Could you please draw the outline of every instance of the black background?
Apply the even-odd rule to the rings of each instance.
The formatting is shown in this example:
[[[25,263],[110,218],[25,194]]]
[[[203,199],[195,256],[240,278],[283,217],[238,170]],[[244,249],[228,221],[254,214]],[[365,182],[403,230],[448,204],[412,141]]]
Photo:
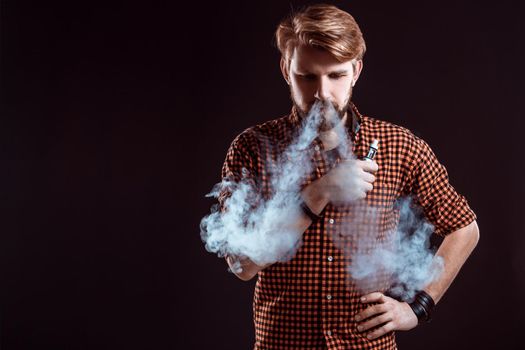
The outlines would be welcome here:
[[[205,2],[146,1],[63,2],[4,0],[1,5],[1,74],[0,157],[2,349],[247,349],[253,346],[254,334],[251,309],[254,281],[244,283],[227,272],[225,262],[206,252],[199,236],[199,222],[213,202],[203,197],[219,178],[227,146],[237,134],[249,126],[287,114],[290,108],[289,93],[278,68],[279,54],[273,45],[273,32],[280,19],[307,1]],[[518,348],[523,322],[525,224],[523,139],[524,49],[523,3],[516,1],[395,1],[357,1],[331,2],[352,13],[362,28],[368,48],[364,69],[353,98],[362,113],[405,126],[426,140],[447,168],[454,187],[466,196],[478,216],[481,242],[436,310],[432,324],[397,334],[401,349]]]

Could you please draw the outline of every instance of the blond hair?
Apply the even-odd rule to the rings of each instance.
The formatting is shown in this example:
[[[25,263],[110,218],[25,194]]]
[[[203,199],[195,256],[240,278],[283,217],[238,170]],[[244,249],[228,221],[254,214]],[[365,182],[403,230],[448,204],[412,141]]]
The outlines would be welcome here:
[[[355,59],[361,60],[366,50],[365,42],[361,31],[355,19],[348,13],[332,5],[322,4],[308,6],[296,13],[293,13],[279,24],[275,33],[276,43],[282,57],[289,61],[294,50],[299,45],[304,45],[324,49],[334,56],[338,61],[343,62]]]

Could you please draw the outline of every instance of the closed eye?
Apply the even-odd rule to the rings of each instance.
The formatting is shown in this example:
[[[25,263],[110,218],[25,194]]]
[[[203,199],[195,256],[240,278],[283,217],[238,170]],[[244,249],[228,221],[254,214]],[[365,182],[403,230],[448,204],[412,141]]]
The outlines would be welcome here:
[[[299,74],[299,77],[302,79],[309,81],[313,81],[317,79],[316,75],[312,74]]]
[[[314,74],[297,74],[298,77],[304,80],[309,81],[314,81],[318,79],[318,77]],[[327,76],[331,79],[336,80],[337,80],[347,76],[347,74],[345,73],[332,73]]]
[[[346,76],[346,74],[336,73],[332,74],[331,74],[328,76],[332,79],[336,79],[335,80],[342,78]]]

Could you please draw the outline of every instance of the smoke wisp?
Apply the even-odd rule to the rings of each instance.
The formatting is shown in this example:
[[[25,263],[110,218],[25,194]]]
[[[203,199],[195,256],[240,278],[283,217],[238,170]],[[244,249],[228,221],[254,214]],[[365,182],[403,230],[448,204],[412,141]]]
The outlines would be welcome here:
[[[444,266],[443,259],[435,254],[430,245],[430,237],[433,232],[433,226],[424,217],[418,207],[414,205],[411,198],[400,198],[393,208],[376,208],[364,205],[357,205],[353,207],[354,215],[353,220],[345,225],[343,232],[351,237],[351,244],[340,237],[336,240],[349,258],[348,271],[351,282],[364,294],[379,290],[388,291],[390,295],[403,300],[412,300],[416,293],[437,278],[442,273]]]

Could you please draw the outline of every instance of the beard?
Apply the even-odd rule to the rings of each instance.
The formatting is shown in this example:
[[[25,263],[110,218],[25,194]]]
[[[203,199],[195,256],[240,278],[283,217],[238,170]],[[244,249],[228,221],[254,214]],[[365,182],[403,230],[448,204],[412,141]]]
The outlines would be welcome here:
[[[336,103],[326,100],[319,100],[317,99],[305,109],[301,108],[294,98],[293,93],[291,89],[291,98],[300,118],[304,120],[312,110],[314,107],[319,108],[319,112],[321,116],[320,124],[318,128],[321,132],[330,130],[336,127],[340,123],[342,122],[349,109],[351,109],[351,104],[352,88],[351,88],[345,103],[342,107]]]

